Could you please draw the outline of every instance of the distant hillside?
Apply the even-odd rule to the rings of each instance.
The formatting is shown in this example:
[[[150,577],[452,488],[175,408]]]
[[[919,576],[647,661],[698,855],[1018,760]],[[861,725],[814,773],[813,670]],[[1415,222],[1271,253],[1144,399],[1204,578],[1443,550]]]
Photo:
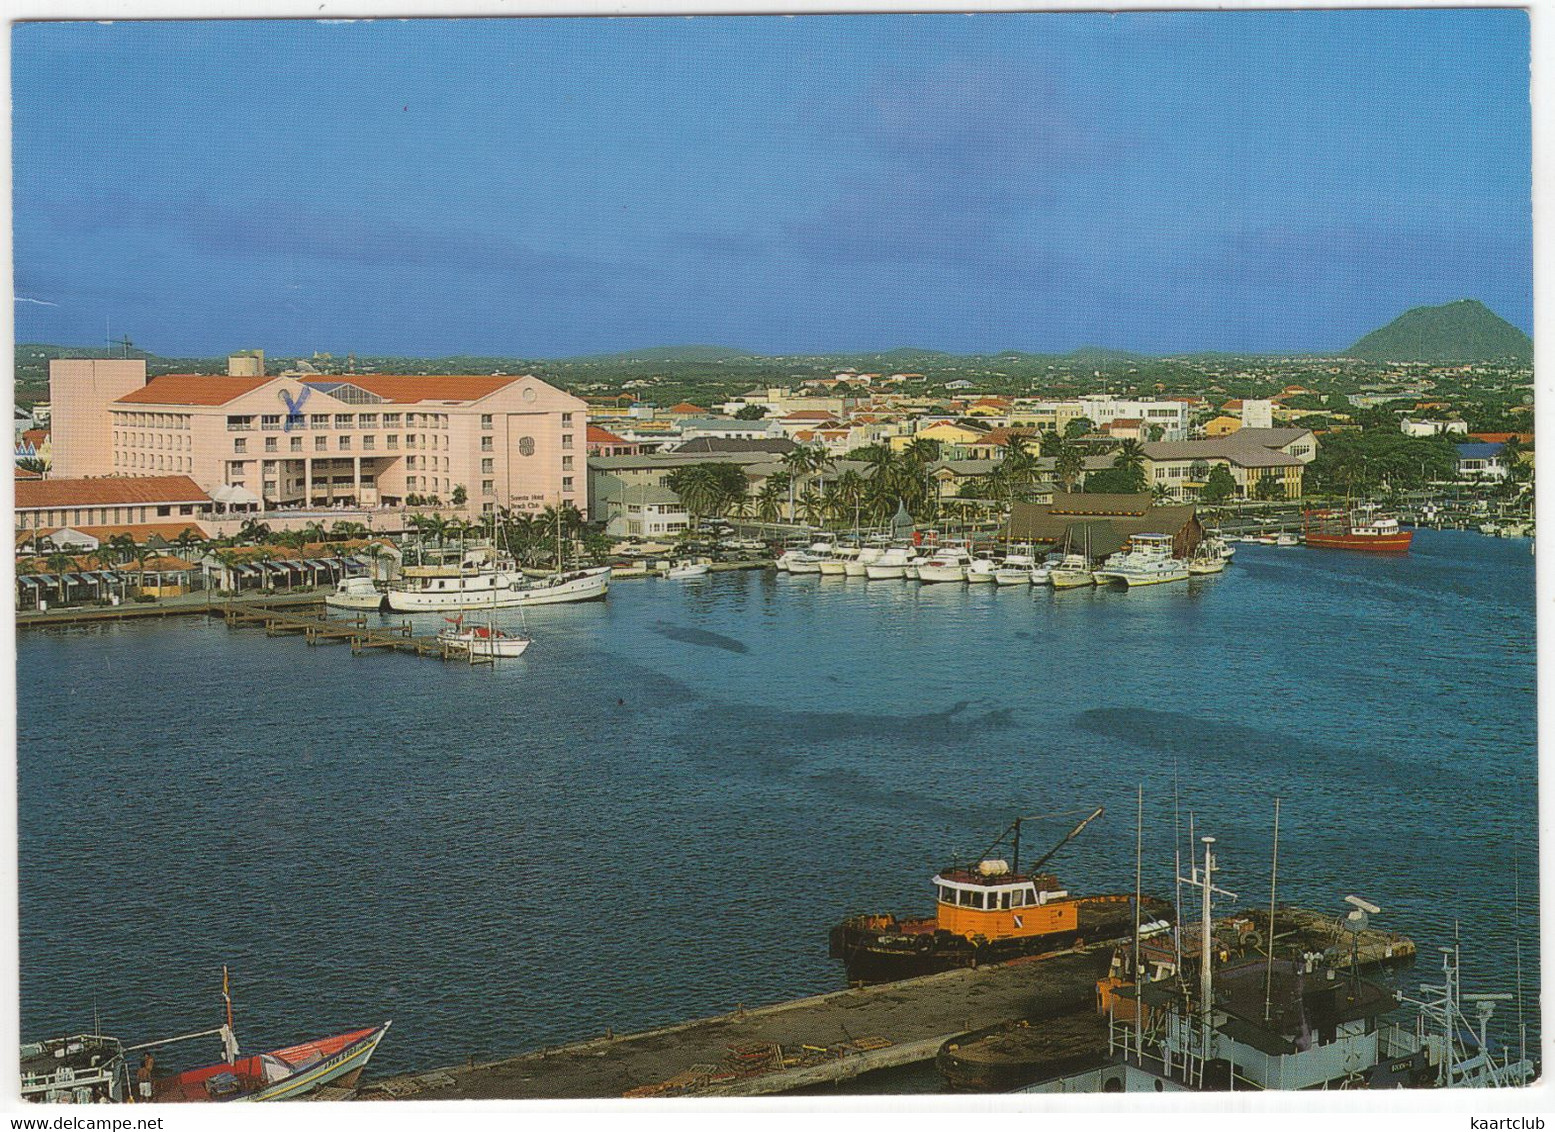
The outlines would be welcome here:
[[[1416,308],[1408,311],[1387,325],[1366,335],[1345,352],[1346,356],[1369,361],[1407,361],[1443,364],[1481,362],[1509,359],[1532,362],[1532,341],[1526,334],[1497,315],[1477,300],[1465,299],[1439,306]]]

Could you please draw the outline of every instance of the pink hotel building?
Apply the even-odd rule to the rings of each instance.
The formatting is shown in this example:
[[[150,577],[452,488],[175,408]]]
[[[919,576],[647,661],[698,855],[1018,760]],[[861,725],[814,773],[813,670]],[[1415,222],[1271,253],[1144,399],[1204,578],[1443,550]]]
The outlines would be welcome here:
[[[587,515],[586,403],[531,376],[406,376],[371,374],[298,377],[167,375],[147,380],[143,361],[61,359],[51,362],[53,477],[188,475],[206,491],[243,503],[252,495],[264,507],[344,504],[367,507],[404,505],[407,495],[437,496],[448,511],[457,486],[466,489],[469,512],[504,507],[530,511],[569,501]]]

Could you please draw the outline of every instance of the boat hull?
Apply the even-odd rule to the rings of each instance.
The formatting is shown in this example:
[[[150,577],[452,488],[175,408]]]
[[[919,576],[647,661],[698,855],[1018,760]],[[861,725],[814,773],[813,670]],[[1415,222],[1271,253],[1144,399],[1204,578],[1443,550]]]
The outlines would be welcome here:
[[[845,574],[849,577],[863,577],[867,575],[867,564],[857,561],[850,561],[845,564]]]
[[[385,601],[385,595],[376,593],[372,595],[356,595],[340,596],[332,594],[325,598],[325,605],[330,608],[342,609],[356,611],[380,611],[388,608]]]
[[[843,960],[849,982],[881,983],[1064,950],[1082,940],[1091,943],[1124,938],[1133,928],[1131,896],[1107,896],[1080,899],[1079,928],[1045,934],[975,942],[965,936],[937,929],[932,919],[898,920],[894,917],[860,916],[836,925],[830,933],[830,957]]]
[[[870,564],[863,567],[868,580],[899,580],[905,577],[906,565],[886,565]]]
[[[1096,582],[1094,575],[1088,571],[1063,571],[1055,570],[1050,575],[1050,584],[1057,590],[1094,586]]]
[[[248,1102],[285,1100],[303,1096],[324,1086],[353,1087],[392,1023],[386,1022],[379,1026],[246,1058],[231,1064],[219,1064],[186,1072],[153,1083],[152,1102]]]
[[[1345,533],[1328,533],[1308,531],[1305,537],[1307,547],[1368,552],[1401,554],[1409,552],[1412,542],[1414,531],[1400,531],[1394,534],[1367,536]]]
[[[842,560],[831,560],[819,563],[819,573],[825,576],[844,576],[847,572],[848,563]]]
[[[994,581],[1001,586],[1008,586],[1029,585],[1033,583],[1032,571],[1028,569],[1000,569],[994,573]]]
[[[1131,588],[1186,580],[1190,576],[1187,567],[1156,573],[1124,573],[1114,576],[1116,580],[1120,581],[1126,586]]]
[[[966,569],[961,566],[936,566],[925,564],[918,567],[918,580],[925,583],[956,582],[962,582],[966,580]]]

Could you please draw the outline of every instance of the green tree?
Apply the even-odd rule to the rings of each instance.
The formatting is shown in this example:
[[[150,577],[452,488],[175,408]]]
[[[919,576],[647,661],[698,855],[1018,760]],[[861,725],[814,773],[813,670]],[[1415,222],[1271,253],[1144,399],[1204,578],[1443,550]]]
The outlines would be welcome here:
[[[923,467],[941,460],[943,450],[941,442],[931,437],[915,437],[905,446],[904,453],[905,457]]]
[[[1272,501],[1285,498],[1285,491],[1282,480],[1273,474],[1266,473],[1257,480],[1254,486],[1254,498],[1260,501]]]
[[[1094,430],[1094,423],[1086,417],[1080,417],[1071,420],[1065,425],[1064,438],[1071,441],[1089,434]]]
[[[768,409],[765,405],[755,404],[750,404],[744,406],[734,414],[735,419],[746,421],[753,421],[762,419],[768,415]]]
[[[464,507],[468,500],[468,494],[464,485],[460,484],[455,486],[452,492],[451,499],[452,505],[456,507]]]
[[[1221,503],[1231,498],[1236,494],[1237,486],[1233,477],[1228,468],[1223,464],[1216,464],[1209,473],[1200,494],[1204,500],[1211,503]]]
[[[1065,440],[1057,431],[1049,429],[1043,432],[1039,441],[1040,453],[1043,457],[1056,457],[1062,450],[1065,444]]]
[[[1065,445],[1055,458],[1054,473],[1062,484],[1066,492],[1071,492],[1084,473],[1084,456],[1080,447],[1072,443]]]
[[[1144,453],[1143,448],[1138,440],[1128,439],[1121,442],[1116,451],[1112,463],[1113,468],[1122,470],[1126,472],[1138,472],[1142,482],[1143,478]]]

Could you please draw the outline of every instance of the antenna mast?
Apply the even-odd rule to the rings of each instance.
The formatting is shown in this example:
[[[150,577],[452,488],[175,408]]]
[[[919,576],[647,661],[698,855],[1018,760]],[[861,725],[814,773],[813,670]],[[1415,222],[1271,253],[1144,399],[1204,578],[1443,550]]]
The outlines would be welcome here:
[[[1136,1053],[1142,1057],[1142,1022],[1143,1012],[1140,955],[1141,943],[1140,939],[1142,892],[1142,845],[1143,789],[1142,783],[1138,786],[1136,832],[1136,883],[1134,905],[1134,932],[1133,965],[1135,990],[1134,1011]]]

